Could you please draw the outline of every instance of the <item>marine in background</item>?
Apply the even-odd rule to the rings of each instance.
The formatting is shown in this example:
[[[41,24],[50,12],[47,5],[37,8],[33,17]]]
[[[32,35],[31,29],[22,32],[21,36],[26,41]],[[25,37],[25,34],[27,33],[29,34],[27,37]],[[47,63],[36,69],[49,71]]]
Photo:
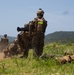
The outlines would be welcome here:
[[[8,44],[9,44],[9,40],[6,33],[5,35],[4,33],[3,39],[2,37],[0,41],[1,49],[1,50],[5,49]]]

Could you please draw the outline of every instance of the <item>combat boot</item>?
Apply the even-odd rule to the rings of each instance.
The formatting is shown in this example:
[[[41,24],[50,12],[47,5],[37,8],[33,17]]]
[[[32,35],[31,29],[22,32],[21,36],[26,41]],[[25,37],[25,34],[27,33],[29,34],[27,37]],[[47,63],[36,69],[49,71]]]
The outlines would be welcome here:
[[[29,50],[24,50],[23,52],[23,56],[19,57],[22,58],[27,58],[28,56],[28,54]]]

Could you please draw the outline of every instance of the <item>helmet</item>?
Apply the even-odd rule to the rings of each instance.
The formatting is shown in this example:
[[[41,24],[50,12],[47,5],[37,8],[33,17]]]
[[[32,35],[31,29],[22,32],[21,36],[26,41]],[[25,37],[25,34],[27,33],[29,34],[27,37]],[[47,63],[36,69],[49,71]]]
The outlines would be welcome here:
[[[37,15],[40,14],[44,15],[44,12],[40,7],[38,11],[37,10]]]
[[[4,34],[4,37],[7,37],[7,34]]]

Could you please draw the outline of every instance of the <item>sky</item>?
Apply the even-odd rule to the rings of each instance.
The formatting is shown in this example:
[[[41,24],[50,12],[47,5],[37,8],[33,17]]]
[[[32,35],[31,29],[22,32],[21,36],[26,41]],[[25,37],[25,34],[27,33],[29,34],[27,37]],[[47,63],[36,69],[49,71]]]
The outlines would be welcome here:
[[[36,17],[36,13],[40,7],[41,8],[45,11],[43,12],[45,12],[44,17],[47,21],[48,25],[46,31],[45,35],[46,34],[48,34],[58,31],[74,31],[74,0],[0,0],[0,35],[7,34],[9,35],[7,36],[14,36],[16,37],[18,33],[17,31],[17,27],[23,27],[24,25],[25,24],[32,20]]]

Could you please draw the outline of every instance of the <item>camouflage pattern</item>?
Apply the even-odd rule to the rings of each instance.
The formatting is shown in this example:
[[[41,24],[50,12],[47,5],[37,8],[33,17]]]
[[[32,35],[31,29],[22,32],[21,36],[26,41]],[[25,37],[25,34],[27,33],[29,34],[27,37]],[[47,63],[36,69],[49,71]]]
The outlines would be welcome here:
[[[74,55],[69,55],[71,56],[71,60],[74,61]]]
[[[3,57],[10,57],[14,55],[17,55],[21,53],[19,46],[15,43],[14,42],[12,43],[6,47],[5,51],[4,49],[4,54],[5,56]]]
[[[44,34],[42,33],[37,33],[37,34],[33,36],[32,41],[32,46],[35,52],[34,51],[34,56],[41,56],[43,52],[44,42]]]
[[[69,63],[71,63],[72,59],[70,55],[66,55],[68,56],[56,57],[56,59],[59,63],[64,64],[68,62]]]
[[[20,47],[23,52],[23,57],[28,57],[28,53],[30,48],[31,48],[31,37],[29,37],[29,33],[27,32],[21,31],[20,34],[18,34],[17,38],[18,36],[18,43]]]
[[[30,48],[33,48],[34,50],[34,57],[36,54],[39,58],[40,54],[41,56],[43,52],[44,43],[44,39],[45,35],[44,35],[47,25],[47,21],[43,18],[44,12],[42,9],[39,9],[37,13],[37,18],[35,18],[32,22],[31,20],[28,24],[28,28],[26,31],[25,27],[23,28],[19,28],[18,26],[17,31],[21,31],[19,35],[18,33],[18,42],[22,51],[23,51],[23,55],[24,57],[28,57],[28,52]]]
[[[29,23],[27,24],[25,24],[24,27],[17,27],[17,31],[19,32],[20,31],[25,31],[23,32],[28,31],[29,31]]]
[[[6,33],[3,37],[3,39],[2,37],[0,42],[1,48],[1,50],[5,49],[6,47],[9,43],[9,38],[8,40]]]
[[[47,22],[44,18],[38,19],[40,18],[35,18],[30,25],[30,32],[31,34],[33,29],[31,28],[34,28],[33,34],[35,32],[37,34],[33,35],[32,40],[32,46],[34,50],[34,56],[38,56],[38,57],[42,55],[43,51],[44,43],[45,34],[44,34],[47,26]],[[41,25],[39,24],[38,23],[38,22],[42,22]]]

